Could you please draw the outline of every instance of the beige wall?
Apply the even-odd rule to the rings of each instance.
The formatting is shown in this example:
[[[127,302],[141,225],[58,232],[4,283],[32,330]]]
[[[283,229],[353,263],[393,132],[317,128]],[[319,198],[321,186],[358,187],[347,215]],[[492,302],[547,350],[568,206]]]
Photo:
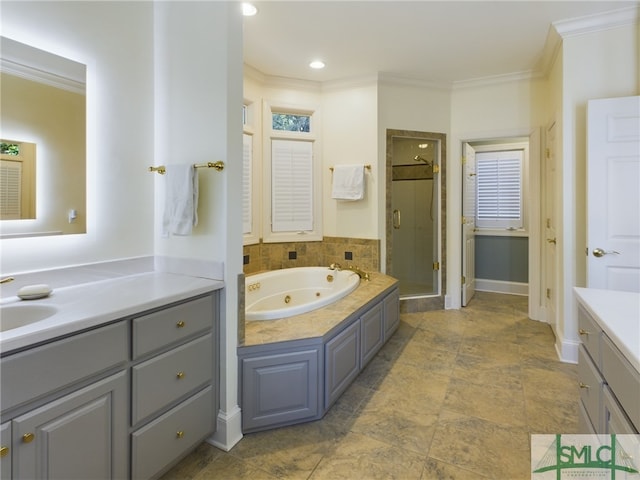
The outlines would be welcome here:
[[[563,38],[562,53],[557,59],[552,72],[561,69],[562,75],[556,73],[552,90],[557,98],[561,81],[561,102],[557,109],[561,111],[561,136],[560,220],[562,244],[560,255],[560,279],[562,291],[562,304],[559,314],[560,347],[571,360],[577,359],[576,308],[572,290],[574,286],[586,286],[586,259],[583,251],[587,244],[586,231],[586,108],[588,100],[593,99],[636,95],[640,93],[638,73],[640,53],[638,46],[638,23],[586,34]]]

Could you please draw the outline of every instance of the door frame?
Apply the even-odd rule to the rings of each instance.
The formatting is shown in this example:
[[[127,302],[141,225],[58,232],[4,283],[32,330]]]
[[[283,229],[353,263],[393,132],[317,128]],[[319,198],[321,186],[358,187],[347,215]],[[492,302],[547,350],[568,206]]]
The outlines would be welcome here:
[[[528,225],[529,229],[528,246],[528,263],[529,267],[528,282],[528,317],[535,320],[545,321],[543,307],[544,307],[541,294],[542,290],[542,259],[540,253],[542,248],[541,239],[544,233],[541,217],[541,205],[542,141],[541,127],[531,129],[492,133],[487,131],[481,135],[474,134],[461,136],[460,145],[460,153],[464,143],[473,143],[483,141],[511,140],[517,137],[527,137],[529,145],[528,180]],[[459,185],[463,184],[464,167],[460,172]],[[462,259],[462,252],[463,246],[461,241],[459,254]],[[462,295],[462,287],[459,294]],[[458,161],[462,161],[461,157]]]
[[[392,129],[386,128],[386,162],[385,171],[386,183],[385,188],[386,192],[385,205],[385,232],[386,242],[384,255],[385,271],[388,275],[392,270],[392,247],[393,243],[392,180],[393,137],[416,138],[437,141],[439,146],[439,162],[440,172],[436,175],[439,177],[437,194],[436,198],[439,206],[437,210],[439,218],[438,227],[438,259],[440,270],[438,290],[437,294],[427,295],[418,297],[402,298],[400,305],[401,311],[424,311],[444,309],[445,303],[447,271],[446,236],[447,215],[446,192],[447,137],[445,133]]]

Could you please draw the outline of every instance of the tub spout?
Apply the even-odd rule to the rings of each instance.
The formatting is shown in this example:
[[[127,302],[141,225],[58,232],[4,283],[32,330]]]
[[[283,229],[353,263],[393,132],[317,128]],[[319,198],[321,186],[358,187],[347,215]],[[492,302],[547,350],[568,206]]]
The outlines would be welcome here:
[[[12,277],[8,277],[0,279],[0,284],[3,284],[8,283],[14,280],[14,278]]]
[[[334,270],[338,271],[342,270],[342,266],[338,263],[331,263],[329,267],[330,270]]]
[[[344,268],[348,270],[355,272],[361,279],[367,280],[366,281],[370,280],[370,275],[357,267],[357,266],[350,265]]]

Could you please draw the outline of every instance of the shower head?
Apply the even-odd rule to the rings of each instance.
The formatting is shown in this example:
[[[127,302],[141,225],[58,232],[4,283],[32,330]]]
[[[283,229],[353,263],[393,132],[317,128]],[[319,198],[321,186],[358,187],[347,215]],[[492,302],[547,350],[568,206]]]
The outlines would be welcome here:
[[[422,162],[430,166],[432,165],[432,162],[419,155],[417,155],[412,159],[417,162]]]

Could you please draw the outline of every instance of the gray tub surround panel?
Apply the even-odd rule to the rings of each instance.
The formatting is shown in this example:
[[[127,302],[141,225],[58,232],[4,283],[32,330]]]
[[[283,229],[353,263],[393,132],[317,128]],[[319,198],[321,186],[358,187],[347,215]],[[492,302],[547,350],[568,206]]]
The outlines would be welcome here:
[[[315,311],[279,320],[246,322],[245,343],[238,349],[241,378],[241,402],[243,413],[243,432],[251,432],[320,419],[396,330],[399,324],[399,295],[397,279],[375,272],[371,281],[361,283],[354,292],[335,303]]]
[[[56,306],[58,312],[49,319],[2,333],[0,428],[3,455],[0,461],[2,478],[150,478],[159,475],[214,432],[217,408],[218,360],[216,345],[219,321],[219,292],[223,282],[166,273],[147,272],[131,276],[60,288],[41,302]],[[2,305],[18,303],[9,297],[2,300]]]
[[[578,373],[580,397],[579,402],[580,424],[580,433],[621,434],[637,434],[640,430],[640,321],[640,293],[575,288],[578,304],[578,332],[580,339]]]

